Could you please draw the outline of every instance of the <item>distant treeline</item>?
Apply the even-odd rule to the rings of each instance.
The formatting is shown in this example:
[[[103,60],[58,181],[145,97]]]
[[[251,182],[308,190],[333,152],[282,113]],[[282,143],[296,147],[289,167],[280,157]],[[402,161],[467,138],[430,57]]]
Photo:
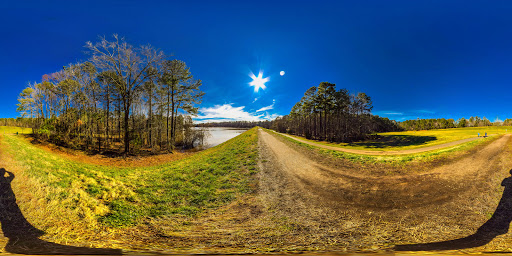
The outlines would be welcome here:
[[[399,126],[405,130],[421,130],[440,129],[455,128],[472,127],[495,126],[508,125],[512,125],[512,119],[507,119],[504,121],[493,122],[489,121],[486,117],[481,118],[477,116],[475,117],[470,117],[469,119],[461,118],[456,121],[453,119],[446,119],[442,118],[438,119],[425,119],[407,120],[399,123]]]
[[[272,124],[272,121],[266,120],[264,121],[228,121],[222,122],[204,123],[198,124],[195,126],[200,127],[222,127],[241,128],[252,128],[257,126],[265,128],[270,129]]]
[[[32,122],[29,118],[25,118],[19,117],[17,118],[0,118],[0,126],[12,126],[21,127],[30,128]]]
[[[271,128],[277,131],[294,134],[312,139],[332,141],[333,142],[347,142],[354,141],[366,138],[369,134],[377,132],[394,131],[401,130],[397,122],[384,118],[379,117],[371,114],[372,107],[372,102],[370,97],[364,93],[352,94],[346,89],[342,89],[336,90],[334,83],[322,82],[318,87],[314,86],[308,89],[301,100],[295,104],[289,115],[277,118],[272,123]]]
[[[189,115],[197,113],[196,104],[200,103],[203,93],[199,89],[201,81],[193,78],[189,69],[183,61],[174,59],[170,60],[164,53],[149,46],[133,47],[115,34],[112,41],[103,38],[97,43],[87,42],[86,46],[90,55],[89,61],[66,66],[61,70],[51,74],[44,75],[41,82],[31,84],[20,93],[18,110],[23,117],[27,117],[37,137],[50,140],[56,143],[98,151],[113,150],[126,154],[143,149],[170,151],[176,146],[190,146],[204,136],[201,129],[192,129],[194,123]],[[7,120],[6,122],[20,125],[19,121]]]

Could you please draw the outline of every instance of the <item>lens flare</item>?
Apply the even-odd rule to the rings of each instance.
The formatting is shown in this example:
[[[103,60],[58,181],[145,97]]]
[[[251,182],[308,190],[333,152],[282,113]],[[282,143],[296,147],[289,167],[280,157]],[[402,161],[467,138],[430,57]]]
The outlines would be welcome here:
[[[260,71],[257,77],[251,72],[252,73],[248,75],[254,80],[248,84],[251,86],[254,86],[254,91],[257,92],[258,92],[260,88],[262,89],[266,89],[265,83],[269,81],[269,78],[263,78],[263,73]]]

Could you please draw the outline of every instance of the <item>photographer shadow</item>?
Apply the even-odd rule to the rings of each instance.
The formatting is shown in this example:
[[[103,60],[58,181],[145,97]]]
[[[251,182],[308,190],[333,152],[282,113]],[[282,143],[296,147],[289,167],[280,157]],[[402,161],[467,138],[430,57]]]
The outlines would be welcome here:
[[[466,237],[447,241],[429,243],[402,245],[398,245],[393,248],[397,251],[424,251],[447,250],[454,250],[472,248],[485,245],[492,241],[496,236],[508,233],[509,227],[512,220],[512,176],[507,178],[502,181],[501,185],[505,187],[502,197],[492,217],[479,228],[476,233]],[[509,171],[512,175],[512,170]]]
[[[44,232],[32,226],[25,218],[16,202],[16,198],[11,186],[11,183],[14,178],[14,174],[0,167],[0,220],[1,226],[4,236],[8,238],[8,242],[5,248],[7,252],[20,254],[43,255],[121,255],[123,251],[116,249],[107,249],[99,248],[79,247],[62,245],[42,240],[38,238],[45,233]]]

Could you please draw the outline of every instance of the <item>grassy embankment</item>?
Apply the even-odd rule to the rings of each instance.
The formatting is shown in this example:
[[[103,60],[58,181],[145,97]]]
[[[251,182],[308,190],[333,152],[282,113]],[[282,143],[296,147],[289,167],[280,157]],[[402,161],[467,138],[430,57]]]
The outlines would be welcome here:
[[[437,145],[473,137],[475,137],[479,131],[482,137],[486,130],[488,135],[493,134],[501,135],[507,133],[507,129],[512,131],[512,127],[474,127],[469,128],[463,128],[443,129],[423,131],[413,131],[386,133],[382,133],[378,135],[393,137],[378,141],[366,141],[351,143],[330,143],[321,141],[309,140],[302,137],[295,136],[295,137],[322,145],[336,146],[342,148],[346,148],[364,150],[389,151],[399,151]],[[449,147],[418,153],[398,155],[366,155],[343,152],[313,146],[282,135],[271,130],[267,130],[295,144],[308,149],[313,150],[321,154],[366,164],[381,163],[395,165],[401,165],[413,162],[422,162],[441,161],[445,159],[455,158],[467,153],[472,149],[480,145],[486,145],[497,139],[500,136],[492,136],[485,139],[472,141]],[[415,145],[410,142],[419,136],[432,138],[434,139],[420,145]],[[396,140],[406,140],[401,143],[397,143]],[[380,143],[379,147],[374,146]]]
[[[348,143],[332,143],[324,141],[311,140],[303,137],[292,135],[291,136],[319,144],[343,148],[370,151],[394,151],[414,149],[438,145],[468,138],[476,137],[479,132],[481,137],[487,132],[488,135],[499,135],[507,133],[512,133],[512,126],[492,126],[488,127],[473,127],[461,128],[441,129],[414,131],[412,131],[377,133],[377,139]]]
[[[58,155],[50,153],[33,145],[23,135],[14,135],[16,128],[0,127],[1,141],[1,168],[14,173],[13,189],[21,209],[27,219],[36,227],[46,231],[46,239],[62,243],[72,241],[76,244],[101,239],[111,242],[103,246],[114,246],[112,242],[121,231],[146,223],[152,219],[177,217],[182,218],[192,218],[207,210],[225,205],[251,190],[253,181],[252,174],[256,172],[257,144],[257,136],[255,128],[216,147],[195,154],[188,158],[158,166],[133,168],[127,168],[100,166],[71,161]]]

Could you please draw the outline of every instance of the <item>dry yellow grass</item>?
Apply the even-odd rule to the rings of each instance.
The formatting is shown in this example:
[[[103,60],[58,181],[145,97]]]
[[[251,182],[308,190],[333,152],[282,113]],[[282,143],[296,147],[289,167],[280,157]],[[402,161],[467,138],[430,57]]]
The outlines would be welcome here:
[[[19,147],[10,150],[4,139],[0,139],[0,167],[16,174],[12,186],[23,214],[34,227],[47,231],[41,239],[67,245],[110,248],[120,248],[142,252],[177,253],[257,253],[306,251],[369,252],[391,251],[395,244],[418,243],[460,238],[472,234],[493,212],[502,195],[501,180],[509,176],[512,160],[512,143],[508,141],[502,153],[489,161],[486,172],[476,178],[468,176],[452,184],[468,188],[455,198],[442,204],[426,204],[411,208],[383,209],[362,209],[348,205],[344,208],[323,203],[315,197],[302,191],[293,177],[288,176],[272,157],[272,152],[264,145],[251,149],[251,154],[260,154],[258,172],[246,184],[246,190],[239,193],[233,200],[204,209],[193,216],[183,212],[153,216],[147,215],[142,217],[132,226],[110,227],[99,221],[98,216],[105,216],[112,208],[105,208],[105,203],[121,198],[131,198],[138,206],[147,199],[137,197],[138,187],[155,185],[155,180],[145,180],[150,174],[156,174],[161,183],[170,176],[157,175],[167,167],[153,167],[144,172],[139,169],[118,173],[102,167],[85,166],[88,173],[79,172],[79,168],[84,167],[82,163],[71,163],[77,172],[67,188],[48,185],[64,179],[51,163],[69,161],[54,155],[21,161],[14,154],[26,149]],[[214,171],[209,167],[232,168],[215,163],[235,161],[235,157],[250,157],[243,151],[237,151],[245,146],[243,142],[233,147],[225,145],[212,150],[216,155],[228,150],[234,153],[214,160],[215,155],[204,154],[209,159],[208,165],[194,165],[193,171],[200,174],[200,170]],[[496,238],[490,243],[480,248],[463,250],[469,252],[508,250],[507,243],[512,242],[512,236],[507,234]],[[385,174],[374,167],[363,166],[356,163],[344,163],[362,175],[371,174],[392,177],[396,172]],[[37,165],[49,167],[46,180],[31,174]],[[281,142],[303,154],[310,154],[307,150],[277,136]],[[147,192],[165,196],[165,188],[156,186]],[[185,161],[178,164],[176,170],[182,170],[193,164]],[[86,191],[97,186],[111,188],[110,190]],[[240,170],[248,171],[251,166],[246,160]],[[225,181],[231,183],[237,180],[232,175]],[[133,187],[128,181],[140,181]],[[221,188],[217,192],[222,193],[230,188]],[[249,139],[254,142],[255,136],[241,140]],[[244,175],[251,175],[255,172],[245,172]],[[0,242],[8,243],[4,237]],[[326,159],[324,154],[317,157]],[[196,159],[203,159],[199,154]]]

